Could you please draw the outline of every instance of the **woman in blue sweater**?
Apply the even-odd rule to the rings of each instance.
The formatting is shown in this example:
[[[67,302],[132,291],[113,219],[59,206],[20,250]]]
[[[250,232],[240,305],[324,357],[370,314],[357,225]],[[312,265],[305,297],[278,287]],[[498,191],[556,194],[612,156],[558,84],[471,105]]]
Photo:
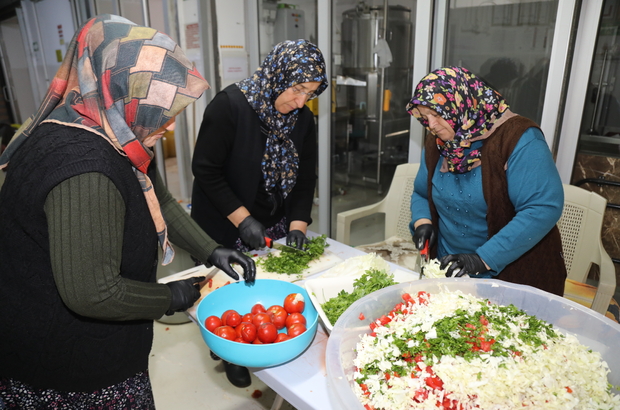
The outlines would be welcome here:
[[[563,187],[549,148],[541,131],[535,123],[512,112],[502,96],[478,77],[461,67],[447,67],[436,70],[423,77],[406,109],[431,132],[427,139],[419,172],[416,178],[411,199],[412,222],[410,226],[415,246],[420,250],[428,240],[433,256],[440,259],[442,269],[447,268],[446,276],[492,277],[516,283],[527,284],[559,295],[563,294],[566,271],[562,256],[561,239],[556,224],[563,210]]]

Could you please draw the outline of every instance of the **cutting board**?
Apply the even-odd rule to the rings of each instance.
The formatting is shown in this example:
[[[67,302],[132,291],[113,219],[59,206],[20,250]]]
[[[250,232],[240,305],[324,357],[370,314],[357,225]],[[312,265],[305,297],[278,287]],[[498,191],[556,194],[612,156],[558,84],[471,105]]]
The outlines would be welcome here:
[[[343,261],[342,259],[330,251],[326,249],[323,254],[319,259],[314,260],[309,263],[309,267],[300,274],[282,274],[265,271],[263,267],[257,264],[257,278],[264,279],[271,279],[282,280],[290,282],[294,282],[305,278],[328,269]],[[269,252],[275,256],[279,255],[281,251],[277,250],[273,250]],[[266,257],[264,256],[255,256],[255,260]]]

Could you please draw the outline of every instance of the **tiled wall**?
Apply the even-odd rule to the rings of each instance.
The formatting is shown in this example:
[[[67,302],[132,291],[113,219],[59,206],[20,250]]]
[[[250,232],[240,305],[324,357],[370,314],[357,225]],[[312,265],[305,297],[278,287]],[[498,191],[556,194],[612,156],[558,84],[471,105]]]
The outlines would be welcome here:
[[[575,164],[571,184],[575,185],[575,183],[583,179],[600,178],[611,181],[620,182],[620,158],[607,157],[592,155],[578,154]],[[620,209],[613,209],[608,207],[605,213],[602,232],[602,241],[604,247],[612,258],[620,259]],[[579,186],[585,189],[595,192],[606,198],[609,203],[620,204],[620,187],[601,185],[593,183],[586,183]],[[620,283],[620,264],[614,264],[616,269],[617,283]]]

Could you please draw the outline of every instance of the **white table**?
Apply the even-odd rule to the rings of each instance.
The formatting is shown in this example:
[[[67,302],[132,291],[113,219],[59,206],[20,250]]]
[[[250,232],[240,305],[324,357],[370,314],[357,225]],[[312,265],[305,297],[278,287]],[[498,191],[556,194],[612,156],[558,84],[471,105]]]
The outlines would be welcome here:
[[[339,410],[328,388],[325,355],[328,337],[319,320],[319,324],[316,335],[312,343],[304,353],[295,359],[283,365],[270,368],[258,368],[250,369],[255,375],[279,395],[274,402],[271,410],[277,410],[282,402],[282,398],[299,410]],[[329,251],[344,260],[366,253],[349,246],[328,238]],[[182,276],[188,273],[193,276],[196,270],[207,269],[202,267],[187,270],[178,274]],[[195,322],[195,307],[187,310],[191,319]],[[388,262],[391,268],[410,272],[405,268]],[[319,277],[326,271],[322,271],[306,278],[305,280]],[[309,237],[319,236],[315,233],[308,232]],[[303,285],[304,280],[295,283]]]
[[[328,388],[325,358],[328,337],[319,321],[317,333],[311,345],[303,354],[292,361],[283,365],[271,368],[259,369],[251,369],[255,375],[271,388],[279,395],[298,410],[309,410],[313,409],[322,410],[339,410],[334,401]],[[344,260],[352,257],[362,255],[366,253],[349,246],[328,238],[329,250]],[[400,266],[389,263],[393,269],[407,270]],[[272,409],[276,410],[279,406],[277,398]],[[321,272],[306,279],[315,278],[321,276],[323,272]]]

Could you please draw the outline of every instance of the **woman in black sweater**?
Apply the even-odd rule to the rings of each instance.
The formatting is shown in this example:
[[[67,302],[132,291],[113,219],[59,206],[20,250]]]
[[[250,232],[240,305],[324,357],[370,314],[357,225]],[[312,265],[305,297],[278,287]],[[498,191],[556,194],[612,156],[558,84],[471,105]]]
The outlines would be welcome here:
[[[0,344],[0,408],[55,409],[151,409],[155,407],[147,367],[153,336],[153,319],[191,307],[201,294],[195,286],[200,277],[162,284],[155,283],[159,242],[166,265],[175,254],[168,239],[197,257],[222,269],[235,279],[240,278],[229,264],[238,262],[243,268],[246,281],[254,280],[254,261],[237,250],[223,248],[200,229],[168,192],[158,176],[153,160],[152,146],[174,123],[174,117],[203,93],[209,86],[171,38],[150,28],[138,26],[120,16],[104,15],[91,19],[78,30],[39,110],[24,123],[0,158],[0,167],[8,169],[0,195]]]
[[[219,243],[243,251],[265,247],[265,238],[278,239],[286,236],[286,243],[301,249],[307,244],[306,231],[310,223],[316,179],[317,138],[313,115],[305,103],[323,92],[328,86],[323,55],[315,45],[305,40],[279,42],[251,77],[227,87],[215,96],[206,109],[195,148],[192,167],[195,178],[192,197],[192,216],[205,231]],[[226,368],[230,381],[241,388],[251,383],[247,370],[227,364]]]

